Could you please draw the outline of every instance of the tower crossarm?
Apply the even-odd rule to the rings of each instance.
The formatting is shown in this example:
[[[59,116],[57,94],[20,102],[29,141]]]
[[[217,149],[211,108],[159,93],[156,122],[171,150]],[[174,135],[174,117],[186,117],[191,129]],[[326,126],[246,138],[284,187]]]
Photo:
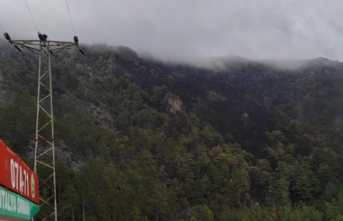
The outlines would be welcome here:
[[[79,49],[80,52],[84,55],[85,55],[84,51],[79,47],[79,41],[77,36],[74,36],[74,42],[61,41],[45,40],[12,40],[9,35],[8,33],[4,33],[4,35],[8,42],[12,45],[19,51],[23,54],[22,49],[25,49],[35,53],[41,53],[42,51],[46,51],[50,53],[54,56],[56,56],[60,51],[71,49],[75,47]]]

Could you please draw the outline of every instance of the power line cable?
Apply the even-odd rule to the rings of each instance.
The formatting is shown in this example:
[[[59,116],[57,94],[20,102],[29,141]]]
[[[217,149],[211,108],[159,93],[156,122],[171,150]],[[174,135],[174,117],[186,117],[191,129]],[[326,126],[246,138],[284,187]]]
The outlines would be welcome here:
[[[27,0],[24,0],[28,9],[31,16],[33,22],[36,28],[36,29],[38,33],[38,28],[34,19],[31,12],[29,7],[26,1]]]
[[[71,16],[71,15],[68,4],[67,0],[65,0],[66,2],[67,7],[70,20],[72,28],[72,29],[75,37],[75,31]]]

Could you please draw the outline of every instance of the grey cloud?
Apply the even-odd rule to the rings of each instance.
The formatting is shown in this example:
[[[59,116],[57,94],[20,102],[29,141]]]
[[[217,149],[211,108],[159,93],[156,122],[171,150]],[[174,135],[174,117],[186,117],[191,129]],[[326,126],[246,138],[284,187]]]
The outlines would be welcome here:
[[[341,37],[343,33],[343,15],[340,10],[343,6],[343,2],[338,0],[319,1],[307,0],[288,0],[284,1],[268,0],[146,0],[68,0],[76,33],[82,42],[89,43],[106,43],[112,45],[125,45],[137,51],[149,52],[155,56],[164,59],[184,61],[199,58],[234,55],[255,59],[307,59],[317,57],[326,57],[332,59],[343,60],[343,46]],[[73,35],[64,0],[45,1],[41,0],[27,0],[40,31],[48,33],[50,39],[71,40]],[[36,31],[25,5],[24,1],[0,0],[0,21],[13,38],[36,38]]]

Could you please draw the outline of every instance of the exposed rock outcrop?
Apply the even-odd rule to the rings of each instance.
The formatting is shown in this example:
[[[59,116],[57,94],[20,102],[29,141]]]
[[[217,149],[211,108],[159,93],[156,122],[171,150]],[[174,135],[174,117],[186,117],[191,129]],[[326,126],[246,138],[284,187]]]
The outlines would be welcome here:
[[[165,95],[164,99],[167,105],[166,109],[168,113],[171,113],[175,114],[177,112],[185,112],[182,100],[176,95],[169,93]]]
[[[75,155],[69,150],[67,146],[63,140],[59,140],[55,142],[55,149],[56,159],[62,161],[66,166],[68,168],[72,170],[78,171],[81,170],[81,169],[84,164],[84,163],[77,159]],[[34,140],[32,140],[29,145],[29,150],[30,150],[27,154],[27,155],[29,159],[33,159],[34,157],[35,151],[34,153],[35,148],[35,144]]]
[[[114,121],[114,120],[110,113],[107,111],[102,107],[96,106],[93,104],[91,104],[87,109],[88,113],[95,119],[99,122],[101,126],[105,128],[114,129],[113,125]]]

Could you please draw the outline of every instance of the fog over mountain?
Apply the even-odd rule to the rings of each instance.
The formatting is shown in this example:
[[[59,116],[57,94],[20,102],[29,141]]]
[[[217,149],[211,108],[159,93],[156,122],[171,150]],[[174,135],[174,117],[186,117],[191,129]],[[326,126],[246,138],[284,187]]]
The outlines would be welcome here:
[[[324,57],[336,60],[343,60],[343,44],[341,38],[343,31],[342,21],[343,15],[340,11],[343,5],[343,1],[335,0],[330,1],[290,0],[281,2],[270,0],[255,1],[251,0],[230,1],[224,0],[213,1],[199,0],[181,1],[183,0],[167,1],[149,0],[143,1],[137,0],[127,1],[113,0],[100,0],[96,2],[89,0],[68,0],[72,20],[75,28],[75,33],[83,43],[105,43],[111,45],[124,45],[132,48],[138,52],[148,52],[161,59],[176,61],[192,61],[193,59],[232,55],[240,56],[252,59],[310,59],[318,57]],[[47,33],[50,39],[71,40],[74,34],[69,20],[67,7],[64,1],[26,0],[40,32]],[[5,31],[9,32],[14,39],[24,38],[36,39],[37,31],[24,1],[0,0],[0,21]]]

